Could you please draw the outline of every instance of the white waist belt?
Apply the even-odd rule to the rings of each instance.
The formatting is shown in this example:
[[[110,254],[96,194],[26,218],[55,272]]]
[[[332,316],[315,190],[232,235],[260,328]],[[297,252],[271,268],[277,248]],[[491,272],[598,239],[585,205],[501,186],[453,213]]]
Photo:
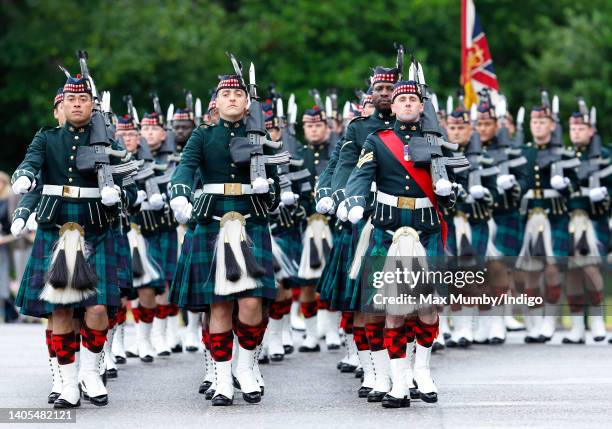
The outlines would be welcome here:
[[[236,195],[254,194],[251,184],[231,183],[221,183],[219,184],[205,184],[202,188],[202,192],[206,194]]]
[[[433,207],[432,202],[426,197],[422,198],[410,197],[395,196],[385,193],[381,191],[377,191],[376,198],[378,202],[395,207],[406,209],[419,209]]]
[[[541,194],[541,198],[547,199],[554,198],[558,198],[562,196],[557,190],[553,189],[543,189]],[[529,189],[522,198],[531,199],[536,198],[536,193],[533,189]]]
[[[43,185],[42,195],[59,196],[66,198],[92,198],[90,199],[100,198],[100,192],[99,188],[89,188],[73,186],[51,185]]]

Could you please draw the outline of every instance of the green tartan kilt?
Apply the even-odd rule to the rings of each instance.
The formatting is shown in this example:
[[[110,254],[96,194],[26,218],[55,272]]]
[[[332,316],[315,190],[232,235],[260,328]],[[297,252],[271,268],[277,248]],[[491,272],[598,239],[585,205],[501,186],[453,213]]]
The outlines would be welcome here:
[[[273,267],[273,260],[269,227],[267,222],[260,223],[247,219],[245,227],[247,235],[251,241],[251,250],[257,262],[266,270],[266,274],[258,280],[259,287],[232,295],[216,295],[214,291],[215,287],[216,260],[215,255],[216,244],[220,228],[218,221],[197,225],[193,233],[187,241],[191,251],[185,253],[186,257],[181,267],[182,272],[177,274],[173,283],[172,302],[185,309],[201,310],[214,303],[234,300],[245,297],[259,297],[269,300],[274,300],[276,295],[276,288]]]
[[[59,237],[59,232],[57,228],[46,229],[38,227],[32,249],[32,251],[24,272],[16,299],[15,304],[23,314],[35,317],[47,317],[56,308],[72,308],[79,309],[95,305],[105,305],[111,307],[117,307],[121,305],[120,294],[119,264],[116,237],[110,229],[94,232],[86,231],[85,240],[87,245],[91,252],[87,260],[98,276],[97,293],[82,302],[64,305],[56,305],[39,299],[51,261],[53,253],[53,248]],[[84,205],[64,201],[57,216],[56,221],[60,225],[69,222],[74,222],[83,225],[87,222]]]
[[[151,258],[161,269],[162,276],[160,280],[152,283],[150,286],[156,288],[160,286],[158,283],[162,284],[166,282],[171,282],[177,269],[178,257],[178,237],[176,229],[169,231],[159,231],[155,234],[150,236],[145,236],[148,253]]]
[[[562,215],[560,216],[549,216],[549,220],[551,225],[551,236],[553,253],[555,257],[568,257],[570,249],[569,224],[569,215]]]
[[[524,234],[525,219],[517,211],[500,214],[494,214],[494,219],[497,228],[496,235],[494,238],[494,244],[503,256],[519,256]]]
[[[592,220],[595,229],[596,235],[598,242],[598,248],[601,255],[605,257],[609,251],[608,247],[610,242],[611,234],[607,216],[602,216]]]
[[[184,237],[178,262],[176,271],[169,292],[169,302],[178,303],[180,296],[180,287],[183,280],[183,276],[186,260],[188,259],[191,252],[191,244],[193,237],[195,227],[188,227]]]
[[[486,253],[489,235],[488,223],[484,222],[476,222],[470,223],[471,233],[471,244],[477,256],[478,255],[485,255]],[[448,256],[457,256],[458,252],[456,234],[454,223],[453,223],[452,218],[450,222],[447,221],[448,228],[448,232],[445,251]]]
[[[329,301],[330,309],[335,310],[348,311],[343,309],[343,298],[346,292],[346,287],[348,279],[348,271],[350,268],[356,243],[353,237],[353,230],[357,231],[357,226],[353,227],[350,222],[344,222],[337,227],[334,235],[332,251],[317,285],[317,290],[320,294],[321,301]]]
[[[296,222],[289,227],[272,227],[272,233],[278,245],[288,258],[296,263],[296,266],[299,265],[299,260],[301,255],[302,241],[302,230],[300,224]],[[295,275],[282,281],[287,288],[294,287],[298,287],[298,279]]]
[[[133,283],[132,262],[131,251],[128,239],[125,233],[122,234],[120,230],[113,229],[112,233],[116,244],[117,251],[117,275],[119,283],[119,287],[123,290],[124,289],[128,290],[133,288]]]

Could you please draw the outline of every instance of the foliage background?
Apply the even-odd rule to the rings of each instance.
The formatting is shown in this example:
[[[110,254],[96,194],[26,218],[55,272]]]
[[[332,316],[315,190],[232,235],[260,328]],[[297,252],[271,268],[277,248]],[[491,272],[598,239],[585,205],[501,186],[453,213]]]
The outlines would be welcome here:
[[[0,87],[1,143],[0,169],[12,171],[21,158],[32,136],[41,125],[52,125],[51,103],[56,90],[65,80],[55,64],[62,63],[75,75],[79,70],[75,55],[76,49],[86,49],[90,56],[90,69],[100,89],[111,89],[113,109],[120,114],[124,112],[123,95],[131,93],[140,112],[151,109],[148,93],[153,90],[158,92],[164,108],[171,102],[180,107],[183,103],[183,88],[189,88],[206,103],[209,89],[216,84],[216,75],[232,71],[224,53],[228,49],[245,62],[254,61],[262,88],[273,81],[284,95],[294,91],[301,109],[314,103],[307,95],[308,88],[338,88],[342,104],[358,88],[364,88],[370,66],[394,64],[393,42],[399,41],[423,63],[427,81],[443,100],[458,89],[460,66],[460,0],[291,0],[190,0],[120,0],[105,2],[85,0],[0,0]],[[487,35],[501,89],[508,97],[511,111],[515,113],[520,105],[530,106],[538,101],[540,86],[560,95],[563,122],[576,109],[575,96],[579,94],[598,107],[599,129],[606,142],[612,132],[612,88],[610,80],[612,51],[612,3],[608,0],[475,0],[476,8]]]

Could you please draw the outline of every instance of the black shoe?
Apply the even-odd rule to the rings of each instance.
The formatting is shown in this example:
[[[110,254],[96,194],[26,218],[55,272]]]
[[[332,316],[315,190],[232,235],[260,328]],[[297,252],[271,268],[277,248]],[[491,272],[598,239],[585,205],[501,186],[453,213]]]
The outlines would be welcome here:
[[[192,352],[190,353],[197,352],[199,350],[197,346],[188,346],[184,349],[188,352]]]
[[[140,358],[141,361],[145,363],[152,363],[154,360],[155,359],[151,356],[147,355],[145,356]]]
[[[80,398],[75,405],[63,399],[57,399],[54,403],[54,408],[57,409],[75,408],[80,406],[81,404]]]
[[[444,340],[446,341],[450,339],[451,338],[451,334],[449,333],[444,333],[443,336]]]
[[[362,379],[364,375],[364,373],[363,368],[359,367],[355,370],[355,378],[359,378]]]
[[[593,339],[595,342],[599,342],[604,341],[606,337],[604,336],[596,336],[598,337],[594,337]]]
[[[212,399],[212,405],[215,406],[229,406],[233,404],[233,398],[227,398],[226,396],[222,395],[218,395],[213,398]]]
[[[327,346],[327,350],[336,350],[340,349],[341,346],[338,344],[330,344],[328,345]]]
[[[249,403],[257,403],[261,402],[261,398],[262,396],[261,391],[257,391],[255,392],[246,393],[244,391],[242,394],[244,400]]]
[[[461,348],[467,348],[467,347],[471,346],[472,342],[463,337],[459,339],[457,345]]]
[[[345,363],[344,362],[340,369],[341,373],[350,373],[354,372],[357,368],[356,366]]]
[[[118,377],[118,373],[117,369],[109,369],[106,371],[106,375],[108,379],[113,379]]]
[[[99,395],[101,396],[93,397],[89,397],[85,398],[88,399],[90,403],[96,406],[106,406],[108,403],[108,395]]]
[[[207,380],[204,380],[200,385],[198,391],[199,394],[205,394],[212,384],[212,382]]]
[[[126,357],[129,358],[137,358],[140,356],[137,354],[135,354],[130,351],[126,351]]]
[[[381,402],[383,398],[387,393],[388,392],[383,392],[371,390],[368,394],[367,397],[367,402]]]
[[[345,363],[341,361],[339,361],[336,366],[337,369],[340,370],[341,370],[342,367]]]
[[[428,393],[419,392],[419,398],[423,401],[427,403],[436,403],[438,400],[437,393],[434,392]]]
[[[420,396],[419,392],[417,388],[409,388],[410,394],[410,398],[411,400],[415,400],[420,398]]]
[[[286,355],[288,355],[294,352],[294,346],[288,345],[283,345],[284,349]]]
[[[207,400],[211,400],[213,397],[215,393],[215,389],[210,389],[206,391],[205,395],[205,399]]]
[[[410,400],[408,397],[400,398],[396,398],[390,395],[391,394],[387,394],[383,397],[382,401],[382,407],[387,408],[399,408],[410,407]]]
[[[458,347],[458,343],[455,341],[451,339],[450,339],[446,341],[446,347],[449,348],[454,348]]]
[[[551,340],[552,338],[553,337],[549,337],[542,335],[541,334],[538,338],[539,342],[541,343],[545,343]]]
[[[159,357],[167,357],[171,355],[171,352],[169,351],[163,351],[159,353],[156,355]]]
[[[524,342],[528,344],[540,344],[544,342],[544,341],[541,340],[542,336],[537,337],[527,336],[524,338]]]
[[[236,389],[241,390],[239,381],[238,380],[234,375],[232,375],[233,387]]]
[[[585,344],[585,340],[583,338],[578,341],[575,341],[568,338],[563,338],[562,341],[563,344]]]
[[[489,339],[487,339],[483,341],[475,341],[474,339],[473,344],[482,345],[488,345],[490,343]]]
[[[265,391],[265,386],[259,386],[260,388],[261,395],[263,398]]]
[[[361,386],[358,390],[358,397],[361,398],[367,398],[369,393],[372,391],[372,388],[370,387]]]
[[[273,362],[279,362],[283,361],[284,357],[284,354],[273,354],[269,356],[269,359]]]
[[[435,352],[446,349],[445,348],[445,346],[438,342],[434,342],[432,346],[432,353]]]
[[[491,344],[494,345],[500,345],[505,343],[505,338],[502,338],[495,337],[491,338]]]
[[[183,352],[183,348],[181,344],[179,344],[170,349],[172,353],[181,353]]]
[[[115,363],[118,364],[125,364],[126,362],[126,358],[122,356],[115,356]]]
[[[262,356],[258,358],[258,363],[261,364],[269,364],[270,362],[269,356],[267,355],[262,355]]]
[[[48,403],[51,404],[53,403],[59,398],[60,394],[60,393],[55,392],[51,392],[48,396]]]
[[[320,352],[320,346],[317,344],[314,348],[310,348],[305,346],[300,346],[298,350],[300,352],[307,352],[305,353],[314,352]]]

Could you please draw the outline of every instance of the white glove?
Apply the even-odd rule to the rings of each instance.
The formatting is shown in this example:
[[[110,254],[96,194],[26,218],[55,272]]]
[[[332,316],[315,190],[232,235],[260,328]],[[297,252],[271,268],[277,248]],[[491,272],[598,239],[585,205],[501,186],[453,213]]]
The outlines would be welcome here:
[[[351,223],[355,224],[359,222],[363,217],[364,212],[364,208],[360,206],[356,206],[352,208],[351,208],[348,214],[348,219]]]
[[[159,193],[155,193],[149,197],[149,201],[150,205],[153,210],[159,210],[164,207],[164,200],[161,194]]]
[[[37,231],[38,225],[37,221],[36,220],[36,212],[33,212],[28,218],[26,222],[26,228],[30,231],[34,232]]]
[[[515,175],[511,174],[504,174],[499,176],[498,175],[496,182],[498,188],[500,188],[505,191],[511,188],[515,185],[516,181]]]
[[[337,217],[343,222],[347,220],[349,215],[348,212],[346,205],[346,201],[342,201],[339,205],[336,214]]]
[[[187,205],[183,206],[183,207],[180,211],[176,212],[175,213],[175,217],[177,221],[181,224],[185,224],[186,223],[190,220],[193,208],[192,204],[188,203]]]
[[[36,182],[35,179],[33,184],[28,177],[24,176],[20,176],[20,177],[16,179],[12,186],[13,192],[18,195],[20,194],[24,194],[28,192],[35,187]]]
[[[180,212],[189,204],[189,202],[187,198],[183,196],[179,196],[174,198],[170,201],[170,206],[175,215],[175,217],[180,216]]]
[[[483,198],[486,190],[483,186],[479,185],[475,185],[471,187],[470,186],[469,192],[471,196],[475,199],[479,199]]]
[[[142,190],[138,190],[137,194],[137,198],[135,204],[133,205],[139,205],[145,201],[147,197],[147,195],[146,191]]]
[[[597,187],[599,188],[590,189],[589,192],[589,197],[592,202],[599,202],[603,200],[607,197],[608,193],[606,187]]]
[[[267,193],[269,190],[269,184],[267,180],[261,177],[257,177],[252,183],[252,186],[254,193],[259,194]]]
[[[333,199],[330,197],[323,197],[317,202],[316,207],[316,211],[321,214],[325,214],[330,212],[333,208],[334,204]]]
[[[296,196],[293,192],[289,191],[286,191],[282,192],[280,197],[283,204],[289,206],[294,204],[297,200]]]
[[[451,194],[452,188],[452,183],[449,181],[445,179],[440,179],[436,182],[434,191],[437,195],[442,196],[447,196]]]
[[[11,234],[15,237],[19,237],[22,233],[25,225],[25,221],[21,218],[17,218],[11,225],[10,230]]]
[[[551,179],[550,183],[553,188],[557,190],[562,190],[564,189],[568,186],[570,182],[568,178],[567,177],[563,177],[559,175],[554,175]]]
[[[120,198],[119,191],[116,187],[104,186],[100,192],[101,196],[101,203],[107,206],[111,206],[116,204],[120,202]]]

